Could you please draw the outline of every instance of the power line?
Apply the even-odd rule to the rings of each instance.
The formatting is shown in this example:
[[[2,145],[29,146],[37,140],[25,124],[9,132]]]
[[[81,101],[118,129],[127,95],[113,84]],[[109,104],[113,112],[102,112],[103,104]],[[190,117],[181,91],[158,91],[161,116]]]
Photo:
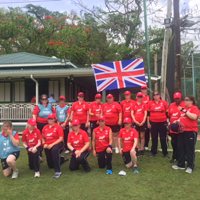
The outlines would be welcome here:
[[[18,4],[23,3],[27,3],[40,2],[49,2],[58,1],[62,1],[60,0],[32,0],[30,1],[19,1],[15,2],[17,1],[10,2],[6,1],[8,2],[0,2],[0,4],[6,4],[15,3],[17,4],[20,3]]]

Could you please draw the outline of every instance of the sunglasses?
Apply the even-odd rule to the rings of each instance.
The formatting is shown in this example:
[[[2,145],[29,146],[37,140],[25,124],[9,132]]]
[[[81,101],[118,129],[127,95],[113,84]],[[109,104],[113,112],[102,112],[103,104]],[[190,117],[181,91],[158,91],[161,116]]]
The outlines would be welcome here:
[[[79,96],[80,98],[84,98],[84,96]]]
[[[138,96],[138,98],[143,98],[143,96]]]
[[[144,89],[140,89],[143,90],[147,90],[147,88],[142,88]]]
[[[47,100],[46,97],[45,99],[41,99],[43,100]]]
[[[48,120],[54,120],[54,118],[48,118]]]
[[[103,99],[101,98],[95,98],[98,99]]]
[[[153,94],[153,96],[159,96],[161,94]]]
[[[184,99],[184,101],[192,101],[189,99]]]
[[[100,120],[98,121],[100,122],[104,122],[106,121]]]

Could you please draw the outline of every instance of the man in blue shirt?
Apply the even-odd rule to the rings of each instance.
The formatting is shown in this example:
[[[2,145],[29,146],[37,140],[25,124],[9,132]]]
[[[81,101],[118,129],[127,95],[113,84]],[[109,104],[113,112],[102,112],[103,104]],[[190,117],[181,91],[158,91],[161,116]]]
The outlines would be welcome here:
[[[56,100],[54,98],[54,94],[52,94],[51,94],[49,99],[48,97],[49,103],[56,103]]]

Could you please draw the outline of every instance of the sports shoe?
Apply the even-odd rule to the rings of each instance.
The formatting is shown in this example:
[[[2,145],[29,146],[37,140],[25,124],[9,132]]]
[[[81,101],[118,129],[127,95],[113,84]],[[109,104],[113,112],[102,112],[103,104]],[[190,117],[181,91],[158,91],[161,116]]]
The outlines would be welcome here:
[[[172,159],[168,162],[172,163],[176,163],[178,161],[176,159]]]
[[[194,171],[192,169],[188,167],[185,172],[188,173],[192,173]]]
[[[179,169],[184,170],[185,168],[177,166],[178,165],[173,165],[172,168],[175,169]]]
[[[87,172],[85,173],[89,173],[91,170],[91,168],[89,166],[85,171]]]
[[[60,172],[56,172],[53,177],[55,178],[59,178],[60,177],[62,173]]]
[[[19,170],[15,171],[13,171],[12,178],[13,179],[17,179],[19,174]]]
[[[145,151],[149,151],[149,148],[147,147],[144,148]]]
[[[107,174],[109,175],[112,174],[112,170],[107,170]]]
[[[117,147],[115,147],[115,153],[118,154],[119,152],[119,148]]]
[[[140,156],[144,157],[145,156],[144,151],[140,151]]]
[[[134,173],[137,173],[135,174],[139,173],[138,167],[136,166],[134,166]]]
[[[157,155],[157,154],[150,153],[149,156],[149,157],[153,157]]]
[[[39,178],[40,176],[40,172],[35,172],[35,178]]]
[[[66,149],[65,154],[69,154],[70,152],[71,151],[67,150]]]
[[[44,162],[44,161],[43,157],[39,156],[40,163]]]
[[[170,159],[170,155],[168,154],[164,155],[166,158]]]

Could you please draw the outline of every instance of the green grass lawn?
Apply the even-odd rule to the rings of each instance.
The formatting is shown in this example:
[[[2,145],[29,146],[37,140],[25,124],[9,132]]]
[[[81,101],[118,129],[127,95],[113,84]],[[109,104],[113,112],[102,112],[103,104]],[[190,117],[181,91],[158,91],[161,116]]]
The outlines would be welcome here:
[[[59,179],[53,179],[54,170],[48,168],[45,160],[45,162],[41,164],[41,177],[37,179],[33,177],[35,172],[28,170],[26,150],[22,148],[20,157],[18,160],[18,166],[20,173],[18,180],[12,180],[11,177],[7,178],[3,177],[2,172],[0,174],[0,200],[46,200],[55,200],[106,200],[124,200],[128,199],[133,200],[140,200],[187,199],[199,199],[200,177],[200,153],[196,153],[196,169],[192,174],[188,174],[181,170],[176,171],[172,169],[170,164],[167,159],[163,157],[161,152],[159,152],[158,156],[151,158],[148,157],[148,152],[146,152],[146,157],[139,157],[138,160],[139,174],[134,174],[132,169],[125,169],[121,155],[114,154],[113,161],[113,175],[106,175],[106,169],[99,169],[98,167],[96,158],[94,158],[91,154],[88,159],[92,169],[90,173],[85,173],[81,166],[79,171],[73,172],[69,171],[69,162],[66,162],[62,167],[62,171],[63,173]],[[120,170],[124,170],[127,174],[126,176],[119,176],[118,174]]]

